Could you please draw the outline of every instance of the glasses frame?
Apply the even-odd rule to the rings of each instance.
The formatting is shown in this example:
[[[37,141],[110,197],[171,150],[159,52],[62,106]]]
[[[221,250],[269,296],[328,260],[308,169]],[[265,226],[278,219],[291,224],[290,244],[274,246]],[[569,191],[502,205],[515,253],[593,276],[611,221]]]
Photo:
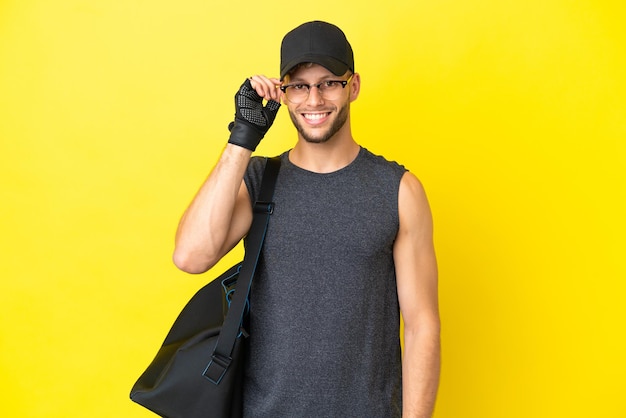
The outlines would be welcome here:
[[[310,84],[300,83],[295,83],[285,84],[278,87],[285,95],[288,100],[295,104],[302,103],[307,100],[311,92],[311,88],[316,87],[323,98],[324,96],[322,90],[320,90],[320,86],[325,83],[330,82],[336,82],[340,83],[343,90],[351,80],[354,74],[353,72],[346,80],[337,80],[333,79],[325,80],[319,83]],[[307,86],[307,94],[305,98],[300,102],[294,102],[291,100],[289,98],[286,91],[288,87],[298,86],[303,86],[301,87]]]

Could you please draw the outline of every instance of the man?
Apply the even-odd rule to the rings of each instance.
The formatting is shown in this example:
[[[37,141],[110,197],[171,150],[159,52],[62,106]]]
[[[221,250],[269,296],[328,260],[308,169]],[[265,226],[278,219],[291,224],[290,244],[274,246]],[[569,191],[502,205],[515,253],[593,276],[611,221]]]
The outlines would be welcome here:
[[[431,214],[424,190],[416,177],[401,166],[373,154],[357,144],[351,134],[350,105],[359,95],[362,80],[354,70],[353,51],[343,32],[334,25],[317,21],[303,24],[285,35],[281,47],[280,79],[256,75],[246,81],[235,96],[236,113],[230,136],[222,155],[183,216],[177,232],[174,263],[188,273],[205,273],[246,235],[252,222],[252,205],[258,193],[265,159],[250,156],[270,127],[282,102],[286,105],[298,136],[295,146],[280,156],[282,162],[274,196],[275,207],[251,292],[249,355],[245,373],[244,400],[245,417],[431,417],[439,378],[439,327],[436,260],[433,247]],[[400,352],[399,329],[400,311],[404,321],[404,356]]]

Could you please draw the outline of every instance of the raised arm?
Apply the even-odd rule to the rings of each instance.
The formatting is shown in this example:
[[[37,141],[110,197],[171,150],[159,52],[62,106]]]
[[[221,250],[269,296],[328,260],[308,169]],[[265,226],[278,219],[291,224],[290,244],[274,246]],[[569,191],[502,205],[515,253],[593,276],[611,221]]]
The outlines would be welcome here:
[[[173,261],[178,268],[189,273],[202,273],[211,268],[247,234],[252,221],[252,212],[250,198],[243,180],[244,175],[252,154],[258,144],[272,124],[280,106],[280,92],[276,87],[281,83],[276,79],[270,79],[263,76],[256,76],[245,81],[235,96],[235,120],[230,127],[231,133],[228,142],[217,163],[183,215],[177,228]],[[263,98],[268,102],[263,106]]]
[[[438,310],[438,302],[437,265],[434,251],[432,218],[428,202],[421,183],[413,174],[407,172],[402,178],[399,194],[400,227],[394,248],[398,293],[400,307],[404,322],[403,387],[403,418],[428,418],[432,416],[438,386],[440,363],[440,326]]]

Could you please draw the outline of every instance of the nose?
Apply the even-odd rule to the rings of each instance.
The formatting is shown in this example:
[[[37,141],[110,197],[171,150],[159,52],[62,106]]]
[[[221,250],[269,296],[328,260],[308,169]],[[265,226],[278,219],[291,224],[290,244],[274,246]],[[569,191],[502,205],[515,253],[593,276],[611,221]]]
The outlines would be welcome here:
[[[323,99],[321,91],[317,85],[314,85],[309,87],[309,93],[307,99],[307,104],[312,105],[318,105],[321,103],[323,103]]]

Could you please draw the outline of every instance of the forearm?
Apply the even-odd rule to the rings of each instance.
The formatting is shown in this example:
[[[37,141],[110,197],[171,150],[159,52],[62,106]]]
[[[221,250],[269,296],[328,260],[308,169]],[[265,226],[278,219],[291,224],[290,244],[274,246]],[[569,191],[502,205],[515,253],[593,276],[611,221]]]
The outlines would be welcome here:
[[[252,153],[250,150],[228,143],[217,163],[182,217],[178,226],[175,243],[174,262],[182,270],[192,273],[200,273],[209,269],[230,249],[232,237],[233,218],[239,192],[244,174]]]
[[[416,329],[405,327],[404,338],[403,369],[403,418],[430,418],[433,413],[439,381],[440,365],[440,337],[438,320],[433,323]]]

